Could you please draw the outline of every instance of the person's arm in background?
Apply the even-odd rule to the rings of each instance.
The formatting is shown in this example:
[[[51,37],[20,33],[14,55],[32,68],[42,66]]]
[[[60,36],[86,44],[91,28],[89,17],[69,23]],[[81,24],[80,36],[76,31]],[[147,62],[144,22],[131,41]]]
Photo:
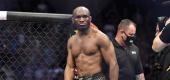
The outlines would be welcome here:
[[[71,47],[70,42],[70,38],[67,45],[68,52],[67,61],[64,74],[64,80],[74,80],[74,65],[73,58],[70,48]]]
[[[165,48],[165,47],[169,45],[165,43],[160,39],[160,36],[162,32],[161,32],[154,38],[152,46],[153,51],[158,52],[159,52]]]
[[[110,80],[118,80],[119,70],[119,69],[116,57],[115,52],[113,45],[109,39],[106,35],[101,35],[103,36],[99,39],[100,43],[99,41],[101,52],[102,54],[104,59],[108,65],[109,67],[109,76]]]
[[[170,24],[168,24],[165,28],[164,30],[159,33],[158,32],[158,36],[157,34],[153,41],[152,47],[153,51],[158,52],[162,51],[165,47],[169,45],[170,41],[170,36],[169,38],[170,34]]]

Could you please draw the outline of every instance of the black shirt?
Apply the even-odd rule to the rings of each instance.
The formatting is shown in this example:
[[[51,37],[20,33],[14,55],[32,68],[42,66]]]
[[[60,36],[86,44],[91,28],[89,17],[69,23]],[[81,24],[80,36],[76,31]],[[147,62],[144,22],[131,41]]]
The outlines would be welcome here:
[[[117,40],[113,40],[113,44],[115,49],[116,57],[118,62],[119,68],[119,80],[136,80],[136,75],[144,72],[143,71],[143,70],[141,62],[139,55],[139,49],[133,44],[132,46],[128,47],[125,48],[119,45],[116,41]]]
[[[170,22],[164,29],[162,32],[161,36],[160,34],[160,39],[165,43],[170,43]]]
[[[170,46],[165,47],[160,53],[161,55],[160,54],[160,59],[159,63],[161,64],[161,71],[159,75],[157,75],[161,78],[158,80],[170,80]]]

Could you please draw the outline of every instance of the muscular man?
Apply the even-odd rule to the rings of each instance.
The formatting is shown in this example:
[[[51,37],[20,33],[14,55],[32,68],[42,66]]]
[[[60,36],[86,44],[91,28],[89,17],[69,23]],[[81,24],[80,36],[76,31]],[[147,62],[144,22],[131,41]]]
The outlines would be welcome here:
[[[139,54],[139,50],[137,46],[133,44],[134,38],[135,38],[136,28],[135,23],[128,19],[124,19],[119,23],[117,33],[115,39],[113,40],[113,44],[115,48],[115,51],[119,67],[119,80],[145,80],[142,66]]]
[[[78,70],[77,71],[78,79],[81,80],[105,80],[105,76],[102,73],[102,59],[103,59],[108,63],[109,67],[110,76],[110,80],[117,80],[118,78],[118,66],[117,61],[115,55],[114,48],[111,42],[107,36],[99,30],[90,26],[91,18],[89,10],[85,7],[81,6],[74,9],[73,14],[72,21],[74,25],[77,29],[78,31],[76,34],[69,38],[67,48],[68,46],[68,51],[67,62],[64,75],[65,79],[66,80],[73,80],[75,75],[74,74],[74,69]]]

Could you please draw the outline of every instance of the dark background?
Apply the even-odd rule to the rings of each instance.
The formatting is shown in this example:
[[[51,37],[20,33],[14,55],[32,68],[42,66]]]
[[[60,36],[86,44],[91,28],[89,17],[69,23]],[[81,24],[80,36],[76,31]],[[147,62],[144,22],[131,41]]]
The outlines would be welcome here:
[[[92,17],[92,22],[96,24],[99,28],[101,30],[106,33],[106,34],[110,32],[113,33],[111,37],[114,37],[117,28],[117,24],[119,23],[121,19],[128,18],[134,21],[137,25],[137,38],[136,43],[140,49],[141,53],[141,57],[143,64],[144,69],[146,78],[146,80],[154,80],[153,77],[155,75],[155,71],[156,71],[154,67],[155,59],[155,53],[151,50],[152,41],[154,37],[155,33],[155,26],[157,21],[157,17],[160,16],[169,16],[170,12],[170,4],[166,3],[167,0],[0,0],[0,10],[3,11],[12,11],[33,12],[52,13],[56,13],[71,14],[73,9],[78,6],[85,6],[90,9]],[[106,28],[107,25],[111,25],[112,27],[108,29],[109,28]]]

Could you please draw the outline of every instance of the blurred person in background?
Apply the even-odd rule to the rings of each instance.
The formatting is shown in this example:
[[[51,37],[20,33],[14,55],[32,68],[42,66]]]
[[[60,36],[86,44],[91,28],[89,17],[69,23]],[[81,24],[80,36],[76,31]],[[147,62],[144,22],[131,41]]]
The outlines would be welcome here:
[[[157,76],[158,79],[156,80],[170,80],[170,45],[169,47],[170,39],[169,37],[170,33],[170,18],[168,17],[159,17],[158,20],[158,24],[157,22],[155,37],[153,41],[152,48],[157,54],[158,52],[157,56],[158,56],[157,60],[158,58],[157,62],[158,60],[157,66],[158,70],[157,68],[158,71]]]

